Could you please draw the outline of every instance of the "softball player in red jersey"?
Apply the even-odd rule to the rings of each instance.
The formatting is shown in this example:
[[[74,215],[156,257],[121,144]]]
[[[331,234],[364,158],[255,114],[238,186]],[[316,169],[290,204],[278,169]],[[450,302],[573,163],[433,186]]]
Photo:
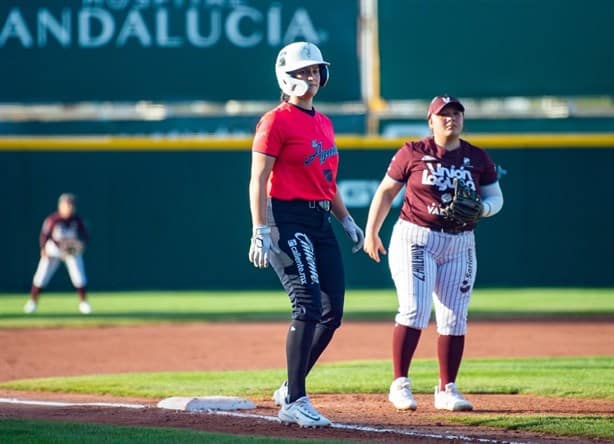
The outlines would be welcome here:
[[[452,199],[454,178],[462,179],[480,194],[483,204],[482,217],[489,217],[499,212],[503,204],[503,197],[497,178],[496,167],[485,151],[468,143],[460,138],[464,120],[464,107],[455,97],[439,96],[434,98],[428,109],[427,118],[434,135],[417,142],[407,142],[394,156],[372,200],[367,221],[364,251],[377,263],[386,251],[379,236],[379,231],[390,210],[393,199],[405,185],[406,189],[400,216],[394,227],[390,242],[389,265],[396,289],[399,306],[392,338],[394,379],[390,387],[389,399],[398,410],[416,409],[417,405],[412,394],[408,374],[411,361],[422,331],[428,325],[431,309],[434,302],[438,336],[439,385],[435,389],[434,401],[436,409],[459,410],[472,410],[472,405],[458,391],[455,383],[462,357],[467,326],[468,307],[477,269],[473,228],[472,224],[462,226],[442,216],[442,210]]]
[[[80,299],[79,310],[82,314],[91,314],[91,307],[86,298],[86,286],[87,282],[81,249],[69,252],[65,247],[68,243],[76,244],[83,247],[88,238],[88,233],[80,216],[76,214],[75,195],[68,193],[64,193],[58,199],[58,211],[48,216],[44,221],[39,238],[41,254],[37,269],[34,275],[30,298],[24,307],[25,313],[32,313],[36,311],[40,292],[48,283],[56,271],[61,262],[65,263],[72,283],[77,290]]]
[[[306,376],[331,340],[342,319],[345,285],[343,266],[339,248],[331,223],[331,212],[339,221],[354,243],[353,252],[362,249],[364,234],[349,214],[337,189],[336,182],[339,156],[330,119],[313,108],[313,99],[320,87],[325,86],[329,78],[328,62],[324,61],[318,47],[308,42],[295,42],[281,49],[276,60],[276,76],[283,94],[281,104],[264,115],[258,123],[253,141],[251,176],[249,191],[253,231],[248,258],[257,268],[272,266],[289,296],[292,308],[292,319],[286,339],[287,380],[274,394],[273,399],[281,408],[278,415],[281,421],[307,427],[328,426],[331,422],[313,407],[306,393]]]

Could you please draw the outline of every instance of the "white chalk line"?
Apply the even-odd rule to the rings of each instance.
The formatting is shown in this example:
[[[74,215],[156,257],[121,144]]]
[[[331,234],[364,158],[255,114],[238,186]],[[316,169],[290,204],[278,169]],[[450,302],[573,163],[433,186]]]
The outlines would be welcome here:
[[[332,423],[331,427],[337,429],[376,433],[389,433],[420,438],[426,438],[472,442],[499,444],[531,444],[526,442],[494,440],[494,439],[472,437],[464,435],[430,433],[396,428],[389,428],[352,424]],[[134,409],[150,408],[150,406],[139,404],[92,402],[69,402],[26,400],[22,400],[14,398],[0,398],[0,403],[61,407],[72,407],[76,406],[93,407],[125,408]],[[201,411],[193,411],[190,413],[203,413],[221,416],[228,416],[240,418],[245,418],[258,419],[273,422],[280,423],[280,420],[275,416],[262,415],[258,414],[226,411],[210,410],[203,410]]]
[[[339,429],[377,433],[390,433],[421,438],[430,438],[485,443],[508,444],[531,444],[525,442],[496,440],[484,438],[476,438],[464,435],[444,434],[439,434],[413,431],[397,428],[388,428],[372,426],[367,426],[355,424],[332,423],[330,427]],[[213,411],[209,410],[207,413],[225,416],[259,419],[278,423],[281,421],[275,416],[271,416],[255,414],[224,411]]]
[[[111,407],[115,408],[119,407],[124,408],[139,409],[147,407],[146,405],[135,404],[115,403],[93,402],[83,403],[73,402],[43,401],[33,400],[21,400],[14,398],[0,398],[0,403],[31,405],[65,407],[82,406],[88,406]]]

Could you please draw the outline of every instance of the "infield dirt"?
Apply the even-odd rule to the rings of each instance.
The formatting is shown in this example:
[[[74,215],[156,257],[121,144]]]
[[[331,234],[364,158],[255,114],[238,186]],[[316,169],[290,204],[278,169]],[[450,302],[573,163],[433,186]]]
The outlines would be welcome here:
[[[63,328],[55,329],[0,329],[0,381],[37,377],[81,375],[103,373],[281,368],[285,366],[284,348],[286,323],[206,323],[182,325],[153,325],[134,327]],[[339,429],[304,430],[250,418],[232,418],[206,414],[193,414],[148,408],[137,410],[84,407],[57,408],[0,404],[0,418],[30,418],[80,422],[178,427],[239,434],[394,443],[399,442],[453,442],[459,439],[436,439],[431,435],[453,435],[502,441],[535,442],[587,442],[579,440],[516,431],[460,426],[448,422],[446,417],[462,414],[435,411],[430,395],[416,395],[420,407],[415,413],[400,413],[391,408],[385,396],[386,387],[382,387],[382,395],[316,395],[312,397],[316,406],[334,422],[400,429],[423,434],[417,437]],[[614,322],[604,321],[484,321],[471,323],[467,338],[465,357],[614,356]],[[476,411],[464,415],[497,414],[583,415],[594,414],[614,417],[614,402],[602,400],[573,400],[516,395],[469,395]],[[391,323],[345,322],[320,362],[372,359],[389,359]],[[156,405],[151,399],[133,399],[67,394],[32,393],[2,390],[0,396],[42,400],[139,402],[148,406]],[[416,358],[435,358],[436,331],[432,325],[424,333],[416,353]],[[275,417],[277,410],[268,398],[252,399],[258,406],[255,413]]]

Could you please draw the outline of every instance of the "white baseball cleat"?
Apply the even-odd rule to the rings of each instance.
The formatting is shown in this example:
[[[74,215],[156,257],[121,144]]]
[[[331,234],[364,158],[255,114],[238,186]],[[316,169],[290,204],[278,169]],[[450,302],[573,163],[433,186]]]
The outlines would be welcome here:
[[[92,311],[91,305],[86,301],[81,301],[79,304],[79,311],[83,314],[90,314]]]
[[[445,390],[441,391],[438,386],[435,387],[434,400],[435,409],[441,409],[453,411],[470,411],[474,408],[470,402],[463,398],[462,394],[457,389],[455,383],[449,383],[445,385]]]
[[[409,378],[405,377],[400,377],[393,381],[390,387],[388,399],[394,406],[398,410],[416,410],[417,404],[411,391],[411,382]]]
[[[286,380],[279,388],[275,390],[271,400],[273,400],[275,405],[278,406],[282,406],[285,404],[288,391],[287,382]]]
[[[302,427],[314,427],[312,428],[330,426],[331,422],[314,408],[307,396],[304,396],[291,403],[284,403],[281,408],[278,414],[278,417],[282,423],[287,424],[295,423]]]
[[[30,299],[29,299],[25,305],[24,307],[24,311],[26,314],[30,314],[34,313],[37,309],[37,303],[34,301]]]

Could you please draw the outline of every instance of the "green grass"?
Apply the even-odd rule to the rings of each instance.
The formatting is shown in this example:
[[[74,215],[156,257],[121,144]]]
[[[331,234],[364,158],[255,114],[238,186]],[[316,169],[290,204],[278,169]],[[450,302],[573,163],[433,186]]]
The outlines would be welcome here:
[[[28,295],[22,294],[0,294],[0,328],[15,327],[53,327],[136,324],[168,322],[264,321],[285,321],[289,319],[289,304],[287,296],[281,291],[231,291],[171,292],[150,291],[144,292],[90,293],[90,299],[95,313],[86,317],[78,313],[76,295],[72,293],[48,293],[42,295],[38,313],[26,316],[22,310]],[[475,291],[470,308],[470,319],[489,319],[555,317],[614,317],[614,288],[591,289],[545,288],[541,289],[479,289]],[[396,297],[393,289],[383,290],[351,290],[346,294],[345,320],[391,320],[396,310]]]
[[[473,416],[451,416],[445,419],[455,422],[461,423],[472,426],[483,426],[504,428],[510,430],[521,430],[542,433],[546,433],[567,436],[579,436],[587,438],[606,439],[613,440],[614,436],[613,418],[602,416],[568,416],[520,415],[493,416],[491,415],[480,415],[479,417]]]
[[[614,357],[586,358],[478,359],[465,359],[458,382],[465,394],[529,394],[533,395],[614,400]],[[285,371],[280,369],[253,371],[137,373],[23,380],[1,383],[0,388],[18,390],[115,395],[156,399],[174,396],[230,395],[265,399],[285,376]],[[38,422],[0,420],[0,442],[47,442],[78,443],[131,442],[279,442],[265,439],[250,441],[243,437],[216,435],[192,431],[138,428],[126,430],[107,426],[68,424],[50,428],[37,426]],[[481,415],[478,411],[476,415],[460,416],[447,415],[442,421],[455,421],[474,426],[485,426],[592,438],[613,439],[612,416]],[[356,361],[321,365],[315,368],[309,378],[308,384],[310,393],[371,393],[384,395],[390,380],[390,361]],[[437,365],[435,360],[416,360],[412,366],[413,389],[415,393],[431,393],[437,377]],[[123,435],[115,439],[117,432]]]
[[[464,359],[458,383],[463,392],[489,394],[525,394],[614,400],[614,357],[595,357],[589,358],[474,359]],[[248,396],[264,398],[285,378],[285,371],[280,369],[252,371],[184,372],[139,373],[17,380],[1,383],[0,388],[17,390],[107,394],[116,396],[139,397],[156,399],[172,396],[206,396],[211,395]],[[348,362],[318,365],[310,375],[308,383],[310,393],[384,393],[388,386],[391,372],[389,361],[354,361]],[[414,393],[431,393],[438,376],[436,361],[419,359],[412,364],[411,376]]]
[[[46,421],[0,419],[0,442],[4,444],[44,443],[49,444],[103,444],[107,443],[120,444],[158,444],[177,443],[188,444],[192,443],[241,444],[291,444],[305,443],[305,440],[278,439],[265,437],[235,435],[214,433],[185,429],[149,427],[133,427]],[[341,443],[341,441],[334,441],[308,440],[309,444]]]
[[[62,327],[179,322],[254,321],[288,321],[290,304],[282,291],[259,292],[229,291],[187,292],[153,292],[90,293],[94,314],[86,317],[78,314],[76,296],[72,293],[43,293],[39,310],[35,315],[25,316],[22,311],[27,294],[0,294],[0,328],[19,327]],[[458,382],[464,393],[522,394],[614,400],[614,356],[589,358],[490,359],[464,359]],[[2,383],[0,387],[9,389],[117,395],[157,399],[169,396],[202,396],[216,394],[267,397],[286,375],[281,368],[261,371],[142,373],[25,380]],[[527,319],[547,317],[614,318],[614,289],[478,289],[474,294],[470,309],[471,319]],[[290,442],[209,434],[184,430],[135,428],[89,425],[48,423],[36,421],[0,420],[0,442],[98,443],[109,442]],[[313,393],[384,393],[389,382],[390,361],[363,361],[331,364],[318,366],[309,377],[309,390]],[[453,417],[472,425],[501,427],[592,438],[612,439],[612,417],[479,416]],[[345,320],[391,320],[396,310],[396,299],[393,289],[383,290],[352,290],[347,293]],[[412,366],[413,389],[417,393],[430,393],[437,378],[437,366],[435,360],[416,360]]]

